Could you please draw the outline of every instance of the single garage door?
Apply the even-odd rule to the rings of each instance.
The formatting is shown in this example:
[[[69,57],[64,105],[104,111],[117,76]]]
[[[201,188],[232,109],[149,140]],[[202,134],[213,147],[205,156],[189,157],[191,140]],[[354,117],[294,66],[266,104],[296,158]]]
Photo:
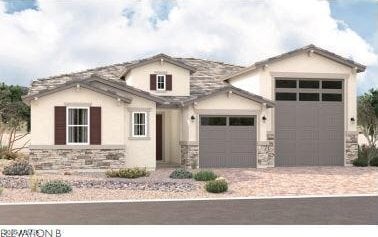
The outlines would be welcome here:
[[[204,168],[229,167],[233,168],[242,167],[256,167],[256,134],[255,117],[251,116],[201,116],[200,120],[199,139],[200,143],[199,148],[199,167]]]
[[[344,165],[344,115],[343,80],[311,79],[302,79],[276,78],[275,83],[276,88],[275,95],[276,99],[275,116],[276,142],[276,166],[331,166]]]

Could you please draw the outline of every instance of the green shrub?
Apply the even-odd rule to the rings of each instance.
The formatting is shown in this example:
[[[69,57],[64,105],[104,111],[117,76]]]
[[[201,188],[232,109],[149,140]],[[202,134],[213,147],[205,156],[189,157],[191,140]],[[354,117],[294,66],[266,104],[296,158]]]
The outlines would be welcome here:
[[[369,163],[367,159],[362,158],[358,158],[354,160],[353,161],[353,166],[361,167],[365,167],[368,166],[368,162]]]
[[[106,172],[106,176],[109,177],[130,178],[132,179],[136,178],[148,176],[148,172],[147,172],[146,168],[122,168],[124,169],[114,170],[109,170]]]
[[[197,181],[207,181],[214,180],[218,177],[217,176],[213,171],[203,170],[205,171],[201,171],[197,172],[194,176],[194,179]]]
[[[41,185],[41,191],[42,193],[51,194],[57,194],[68,193],[72,191],[72,189],[71,185],[63,181],[57,180],[53,180],[55,181],[49,181]]]
[[[220,179],[222,180],[212,180],[207,182],[205,187],[207,192],[214,193],[219,193],[226,192],[228,189],[228,185],[226,180]]]
[[[34,174],[34,170],[32,165],[31,165],[26,161],[16,161],[4,167],[3,172],[4,175],[30,175]]]
[[[193,174],[189,171],[182,168],[181,168],[174,170],[170,175],[169,177],[173,179],[191,179],[193,176]]]
[[[377,156],[373,158],[372,158],[369,163],[371,167],[372,166],[378,166],[378,156]]]

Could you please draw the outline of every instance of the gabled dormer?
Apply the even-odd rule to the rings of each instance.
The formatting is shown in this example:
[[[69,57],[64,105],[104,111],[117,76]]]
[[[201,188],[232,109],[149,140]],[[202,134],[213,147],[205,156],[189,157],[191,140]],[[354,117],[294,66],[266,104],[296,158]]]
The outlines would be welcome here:
[[[127,66],[121,77],[125,81],[127,85],[161,96],[190,96],[190,76],[195,70],[195,68],[169,56],[164,54],[159,54],[150,58],[144,59]]]

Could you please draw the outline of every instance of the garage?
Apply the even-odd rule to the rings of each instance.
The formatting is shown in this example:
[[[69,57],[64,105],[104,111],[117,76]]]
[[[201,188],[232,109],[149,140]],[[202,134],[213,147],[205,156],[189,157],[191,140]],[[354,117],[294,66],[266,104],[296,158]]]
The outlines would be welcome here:
[[[276,142],[276,166],[286,167],[295,166],[340,166],[344,165],[344,112],[343,81],[332,79],[304,79],[282,78],[275,78],[275,97],[276,101],[275,118]]]
[[[256,167],[256,122],[254,116],[200,116],[199,141],[199,168],[227,168],[250,167]]]

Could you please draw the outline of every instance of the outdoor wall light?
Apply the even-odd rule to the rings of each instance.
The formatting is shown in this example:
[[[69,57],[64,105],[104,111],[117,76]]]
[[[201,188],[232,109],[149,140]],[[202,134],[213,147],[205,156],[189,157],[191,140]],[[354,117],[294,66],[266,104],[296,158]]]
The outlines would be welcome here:
[[[355,121],[355,118],[353,117],[351,117],[350,121],[353,122]]]
[[[266,121],[267,119],[264,115],[262,118],[263,121]]]
[[[195,116],[193,114],[191,117],[191,118],[192,123],[195,119]]]

